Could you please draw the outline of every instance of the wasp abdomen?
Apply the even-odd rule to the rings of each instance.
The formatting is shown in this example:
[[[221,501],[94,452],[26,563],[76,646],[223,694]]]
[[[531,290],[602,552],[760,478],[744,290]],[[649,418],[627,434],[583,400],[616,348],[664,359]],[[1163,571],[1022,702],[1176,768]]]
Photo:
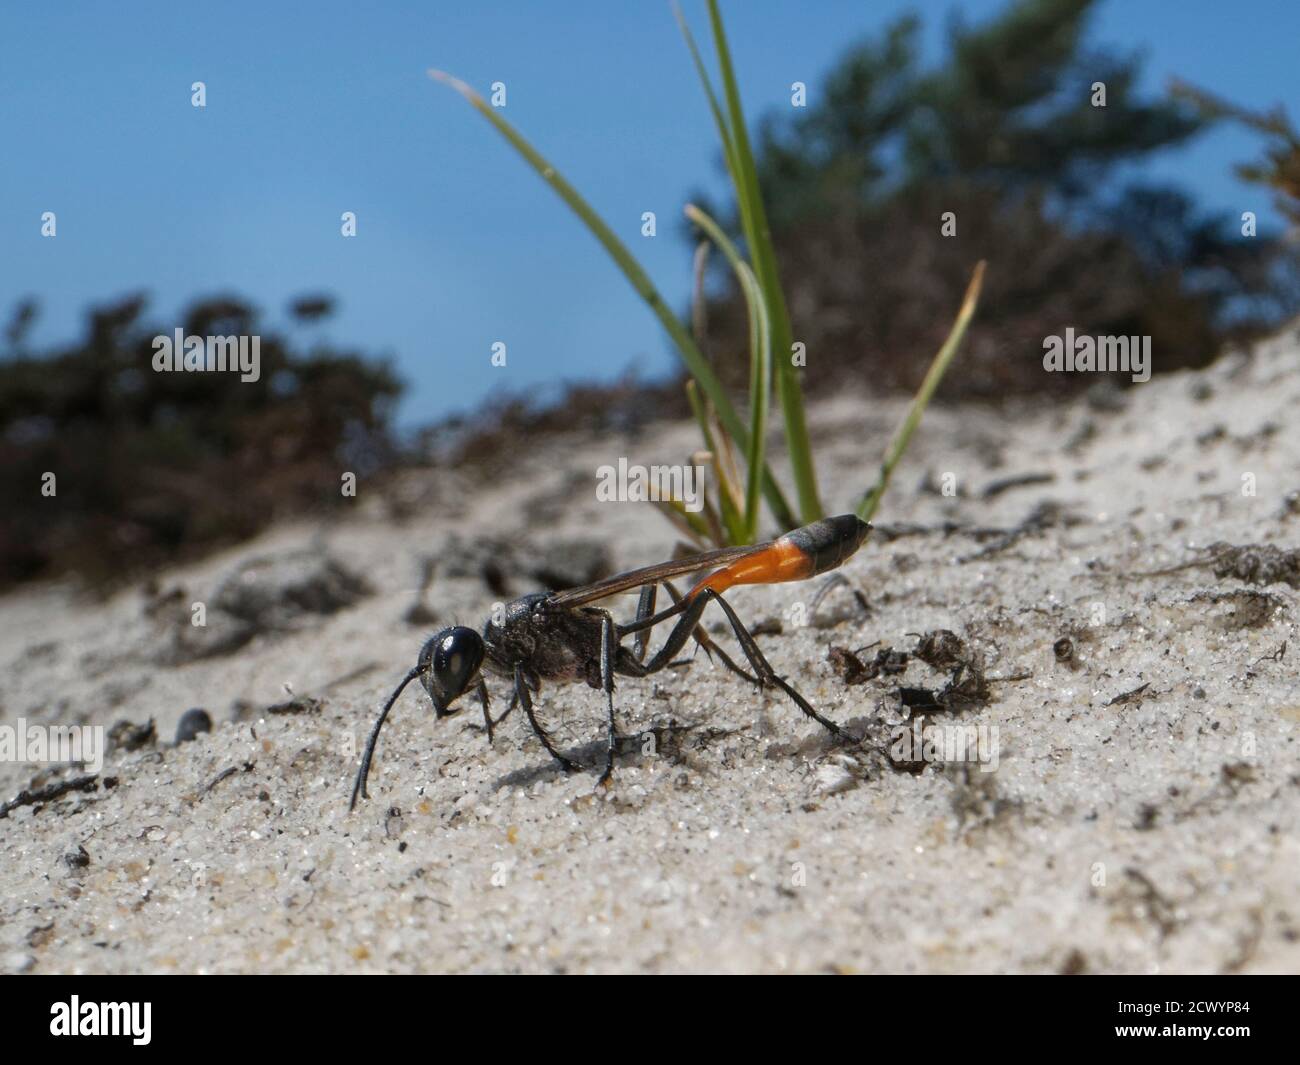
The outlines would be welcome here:
[[[807,576],[814,576],[836,568],[854,554],[870,534],[872,526],[852,514],[826,518],[792,531],[780,539],[790,542],[811,560],[811,569]]]

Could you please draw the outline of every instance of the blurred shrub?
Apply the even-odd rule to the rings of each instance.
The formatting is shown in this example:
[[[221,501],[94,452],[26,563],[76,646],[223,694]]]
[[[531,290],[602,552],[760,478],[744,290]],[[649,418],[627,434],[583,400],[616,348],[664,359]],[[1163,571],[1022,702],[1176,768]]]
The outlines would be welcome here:
[[[849,52],[795,117],[769,117],[761,127],[755,150],[797,339],[807,345],[807,388],[825,392],[851,379],[914,388],[943,338],[977,259],[988,258],[989,268],[979,311],[958,370],[945,378],[944,392],[989,395],[1087,388],[1089,374],[1048,374],[1042,370],[1043,340],[1071,325],[1081,334],[1151,336],[1155,371],[1206,364],[1226,340],[1265,332],[1300,307],[1300,276],[1293,251],[1277,236],[1242,237],[1237,218],[1206,216],[1178,189],[1121,183],[1116,176],[1151,153],[1193,138],[1211,119],[1184,98],[1144,99],[1136,92],[1140,63],[1116,50],[1085,48],[1086,21],[1095,0],[1018,0],[992,21],[973,28],[954,21],[943,63],[923,70],[918,57],[918,21],[909,16]],[[724,297],[709,307],[711,346],[729,384],[740,385],[747,371],[744,301],[731,289]],[[956,235],[944,236],[941,221],[947,211],[955,215]],[[1105,107],[1094,106],[1094,83],[1105,85]]]
[[[1188,83],[1175,79],[1171,89],[1172,97],[1190,102],[1207,121],[1233,120],[1264,136],[1267,141],[1263,163],[1238,164],[1235,171],[1245,180],[1270,187],[1274,191],[1277,207],[1295,230],[1300,231],[1300,135],[1292,125],[1284,107],[1280,105],[1268,112],[1257,112],[1236,106]]]
[[[0,586],[33,576],[74,570],[94,582],[248,537],[281,515],[340,505],[343,472],[354,472],[359,479],[390,461],[394,451],[388,420],[400,386],[390,371],[356,353],[317,348],[308,354],[294,350],[287,339],[260,332],[255,310],[238,299],[211,299],[194,304],[179,323],[143,323],[144,298],[136,296],[90,311],[85,339],[68,349],[32,354],[25,339],[37,311],[30,301],[20,304],[5,334],[9,352],[0,361],[0,489],[6,504],[0,527]],[[187,335],[260,335],[261,377],[245,384],[232,372],[153,372],[154,336],[171,335],[179,324]],[[329,313],[329,301],[315,297],[296,310],[302,320]],[[42,477],[47,471],[56,475],[56,496],[42,496]]]

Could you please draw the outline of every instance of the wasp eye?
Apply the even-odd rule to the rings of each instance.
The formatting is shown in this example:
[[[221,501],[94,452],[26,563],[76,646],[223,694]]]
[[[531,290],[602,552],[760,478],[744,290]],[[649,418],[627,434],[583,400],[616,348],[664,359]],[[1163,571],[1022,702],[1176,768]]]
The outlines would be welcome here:
[[[424,670],[420,680],[433,701],[438,715],[443,716],[453,712],[452,705],[477,678],[484,656],[484,646],[481,636],[472,629],[459,626],[443,630],[426,642],[420,653],[419,664]]]

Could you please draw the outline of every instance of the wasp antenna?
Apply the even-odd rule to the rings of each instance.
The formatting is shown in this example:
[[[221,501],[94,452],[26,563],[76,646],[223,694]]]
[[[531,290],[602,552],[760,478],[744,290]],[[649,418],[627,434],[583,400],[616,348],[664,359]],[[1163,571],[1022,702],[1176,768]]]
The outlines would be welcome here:
[[[401,681],[384,706],[369,735],[358,774],[355,781],[349,806],[350,811],[354,810],[359,796],[368,797],[366,786],[368,774],[378,737],[387,716],[395,703],[407,685],[428,670],[430,664],[426,663],[412,668]]]

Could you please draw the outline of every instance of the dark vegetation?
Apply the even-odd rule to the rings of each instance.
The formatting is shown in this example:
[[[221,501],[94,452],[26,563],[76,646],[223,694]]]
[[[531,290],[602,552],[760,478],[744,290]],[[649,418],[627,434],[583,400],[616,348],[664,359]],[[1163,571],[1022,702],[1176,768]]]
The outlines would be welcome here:
[[[1218,121],[1241,121],[1267,139],[1263,163],[1240,166],[1242,175],[1273,188],[1282,214],[1300,227],[1300,141],[1282,111],[1255,115],[1186,85],[1161,98],[1138,93],[1139,59],[1088,44],[1084,31],[1094,0],[1022,0],[980,27],[953,26],[945,59],[928,70],[917,59],[917,20],[906,19],[850,50],[820,86],[810,86],[810,106],[764,120],[754,145],[797,339],[807,346],[804,387],[816,395],[849,384],[913,388],[948,329],[976,260],[990,262],[979,312],[945,390],[950,396],[1065,391],[1090,385],[1089,374],[1046,374],[1041,367],[1043,338],[1072,326],[1083,335],[1150,335],[1155,373],[1207,362],[1227,343],[1267,330],[1300,308],[1295,250],[1277,234],[1241,235],[1239,215],[1208,216],[1180,189],[1125,183],[1124,174],[1157,151],[1184,143]],[[401,385],[387,368],[356,352],[297,347],[292,339],[263,333],[254,308],[236,299],[202,300],[184,318],[186,335],[261,334],[262,380],[244,385],[232,375],[151,372],[152,339],[178,323],[146,322],[142,296],[91,309],[84,338],[67,349],[32,352],[25,341],[39,310],[31,299],[16,306],[0,349],[0,586],[72,570],[98,583],[250,536],[281,515],[340,506],[342,470],[363,477],[416,455],[449,464],[495,462],[523,437],[574,430],[633,430],[656,416],[688,414],[680,381],[571,385],[559,404],[541,407],[523,398],[495,398],[475,416],[430,428],[414,450],[398,451],[389,419]],[[708,347],[724,378],[738,386],[747,379],[748,335],[742,300],[724,288],[709,308]],[[295,301],[291,313],[305,325],[329,317],[332,301],[314,293]],[[42,474],[57,473],[57,497],[41,495]],[[941,235],[943,213],[956,215],[956,236]],[[1106,107],[1092,106],[1095,82],[1106,84]]]
[[[982,302],[959,362],[942,387],[949,396],[1081,390],[1090,384],[1087,374],[1047,374],[1042,371],[1043,339],[1073,325],[1078,334],[1150,337],[1155,372],[1206,364],[1230,341],[1264,333],[1300,308],[1300,277],[1293,247],[1277,234],[1242,235],[1240,214],[1207,215],[1178,188],[1125,182],[1123,175],[1152,154],[1186,142],[1215,122],[1243,117],[1226,105],[1211,107],[1184,91],[1153,98],[1139,93],[1139,57],[1089,45],[1084,30],[1096,0],[1022,0],[979,27],[953,24],[943,64],[927,70],[918,61],[918,19],[908,17],[849,51],[820,87],[809,86],[809,104],[766,119],[756,140],[756,156],[797,340],[807,345],[806,388],[815,394],[865,380],[914,389],[943,339],[977,260],[989,260]],[[745,380],[748,340],[743,299],[733,290],[710,307],[712,350],[730,384]],[[1278,183],[1296,178],[1300,154],[1280,112],[1254,127],[1276,138],[1269,161]],[[956,236],[941,233],[943,213],[955,214]],[[1093,106],[1094,83],[1105,83],[1105,107]],[[1247,167],[1244,176],[1267,179],[1268,171]]]
[[[21,304],[6,334],[8,354],[0,365],[0,489],[6,504],[0,531],[0,585],[37,575],[76,570],[93,582],[248,537],[280,516],[342,504],[342,470],[363,477],[389,463],[396,454],[387,427],[399,384],[387,367],[348,351],[297,351],[288,339],[261,332],[255,310],[236,299],[215,299],[194,304],[182,321],[187,336],[261,335],[261,380],[244,383],[233,373],[155,373],[151,367],[154,336],[172,334],[174,326],[144,321],[145,300],[137,296],[89,312],[85,338],[67,350],[27,354],[24,338],[37,313],[33,302]],[[300,301],[294,313],[311,319],[329,311],[317,301]],[[56,474],[54,497],[41,494],[44,473]]]

